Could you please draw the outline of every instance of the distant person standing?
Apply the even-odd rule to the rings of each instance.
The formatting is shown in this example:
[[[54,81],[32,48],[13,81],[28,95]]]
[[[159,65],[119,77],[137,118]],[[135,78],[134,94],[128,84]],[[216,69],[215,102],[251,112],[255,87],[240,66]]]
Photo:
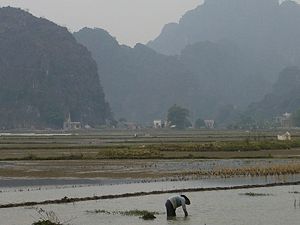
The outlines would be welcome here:
[[[176,210],[178,207],[182,207],[184,213],[186,218],[188,215],[188,213],[186,209],[186,205],[190,205],[191,204],[189,199],[184,195],[177,195],[179,196],[174,196],[169,198],[166,202],[165,204],[167,213],[167,218],[177,217],[176,216]]]

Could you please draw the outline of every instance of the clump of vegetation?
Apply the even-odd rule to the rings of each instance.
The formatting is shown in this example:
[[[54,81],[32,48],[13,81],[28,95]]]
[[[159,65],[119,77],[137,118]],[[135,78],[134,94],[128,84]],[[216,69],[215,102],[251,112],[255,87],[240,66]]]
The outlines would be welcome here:
[[[240,195],[251,196],[252,197],[267,196],[272,196],[272,194],[262,193],[246,192],[248,193],[240,193]]]
[[[156,214],[160,214],[157,212],[150,212],[146,210],[131,210],[129,211],[121,211],[120,214],[126,216],[140,216],[142,217],[152,215],[154,216]]]
[[[97,158],[112,159],[133,159],[131,158],[138,159],[159,158],[162,156],[158,150],[146,149],[132,149],[128,148],[130,149],[116,149],[104,150],[99,152]]]
[[[85,159],[84,155],[82,153],[78,154],[72,154],[74,153],[68,154],[64,154],[60,156],[48,156],[44,157],[38,156],[34,154],[31,153],[26,156],[22,158],[19,159],[22,160],[29,160],[34,161],[43,160],[47,161],[48,160],[81,160]],[[11,160],[18,160],[16,159],[8,159]]]
[[[213,176],[222,177],[227,178],[225,177],[244,176],[253,176],[251,177],[260,176],[274,176],[292,174],[296,174],[300,173],[300,165],[298,164],[292,164],[288,165],[279,165],[267,167],[255,167],[233,168],[225,168],[214,170],[206,171],[208,170],[203,170],[188,172],[180,174],[177,175],[182,176],[190,176],[199,177],[204,176],[208,177]]]
[[[141,217],[141,218],[145,220],[152,220],[156,219],[155,215],[152,213],[148,212]]]
[[[39,221],[33,223],[32,225],[63,225],[60,221],[59,219],[53,211],[45,211],[44,209],[40,208],[41,209],[37,209],[37,212],[40,216]]]
[[[36,222],[31,225],[61,225],[61,223],[54,223],[49,220],[43,220]]]
[[[218,151],[258,151],[263,150],[286,149],[290,149],[300,147],[300,140],[282,142],[282,141],[273,140],[253,141],[247,139],[243,141],[218,141],[202,143],[180,144],[163,144],[155,146],[151,146],[161,151],[190,151],[197,152]]]
[[[107,215],[112,214],[114,213],[106,210],[94,210],[92,211],[86,211],[89,213],[102,214],[109,214]]]
[[[105,210],[95,210],[93,211],[86,211],[89,213],[100,213],[110,215],[114,215],[118,214],[124,216],[137,216],[145,220],[152,220],[156,218],[156,217],[154,216],[159,214],[159,212],[150,212],[146,210],[138,210],[120,211],[112,211],[112,212]]]

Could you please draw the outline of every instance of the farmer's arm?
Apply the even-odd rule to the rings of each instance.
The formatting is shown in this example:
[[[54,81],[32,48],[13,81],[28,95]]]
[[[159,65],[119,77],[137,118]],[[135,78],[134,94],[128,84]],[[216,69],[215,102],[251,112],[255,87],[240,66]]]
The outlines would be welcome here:
[[[182,202],[182,208],[186,217],[188,216],[188,211],[187,213],[185,201],[184,199]]]

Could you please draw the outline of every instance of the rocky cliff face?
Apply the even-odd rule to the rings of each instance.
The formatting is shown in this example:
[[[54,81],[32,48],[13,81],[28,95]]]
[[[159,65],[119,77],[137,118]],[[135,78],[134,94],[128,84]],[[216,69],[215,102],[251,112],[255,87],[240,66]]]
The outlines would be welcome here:
[[[0,8],[0,128],[4,129],[15,128],[61,128],[64,120],[70,113],[72,121],[76,121],[93,126],[105,124],[106,120],[111,118],[110,110],[107,102],[105,102],[103,91],[99,81],[99,77],[97,71],[97,66],[87,49],[76,42],[75,38],[69,33],[67,29],[59,26],[45,19],[37,18],[22,10],[9,7],[4,8]]]
[[[262,101],[255,103],[251,104],[248,109],[247,114],[259,119],[260,118],[266,118],[270,119],[273,117],[281,115],[284,113],[288,112],[292,113],[299,109],[300,109],[300,69],[297,67],[288,67],[280,72],[278,81],[274,85],[272,91],[266,95]]]

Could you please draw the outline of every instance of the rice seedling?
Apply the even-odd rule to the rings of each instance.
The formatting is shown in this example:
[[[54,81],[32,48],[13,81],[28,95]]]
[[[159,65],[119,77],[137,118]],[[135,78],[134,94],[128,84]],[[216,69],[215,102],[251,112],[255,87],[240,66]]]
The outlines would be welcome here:
[[[248,193],[240,193],[239,195],[251,196],[252,197],[267,196],[274,196],[272,194],[262,193],[246,192]]]
[[[158,212],[152,212],[145,210],[140,210],[134,209],[136,210],[122,211],[113,211],[111,212],[106,210],[102,210],[86,211],[89,213],[98,213],[110,215],[115,215],[130,216],[136,216],[141,218],[145,220],[152,220],[156,218],[155,215],[161,214]]]
[[[157,212],[152,212],[145,210],[137,210],[137,209],[125,211],[110,211],[104,210],[100,209],[102,210],[86,211],[89,213],[94,213],[98,214],[96,213],[107,214],[114,214],[112,215],[118,214],[124,216],[142,216],[148,213],[155,214],[155,215],[159,215],[161,213]]]
[[[300,192],[298,191],[292,191],[294,192],[290,192],[288,193],[295,194],[300,194]]]
[[[155,215],[152,213],[148,212],[144,214],[141,218],[145,220],[152,220],[156,219]]]
[[[251,167],[245,168],[247,167],[237,168],[226,168],[211,170],[203,170],[187,172],[179,174],[178,175],[178,176],[182,176],[201,177],[211,177],[213,176],[225,178],[229,177],[238,176],[253,176],[251,177],[260,176],[274,176],[291,174],[296,174],[300,173],[300,164],[291,164],[289,165],[278,165],[267,167]]]
[[[59,223],[54,223],[48,220],[43,220],[36,222],[31,225],[62,225],[60,223],[58,224]]]

